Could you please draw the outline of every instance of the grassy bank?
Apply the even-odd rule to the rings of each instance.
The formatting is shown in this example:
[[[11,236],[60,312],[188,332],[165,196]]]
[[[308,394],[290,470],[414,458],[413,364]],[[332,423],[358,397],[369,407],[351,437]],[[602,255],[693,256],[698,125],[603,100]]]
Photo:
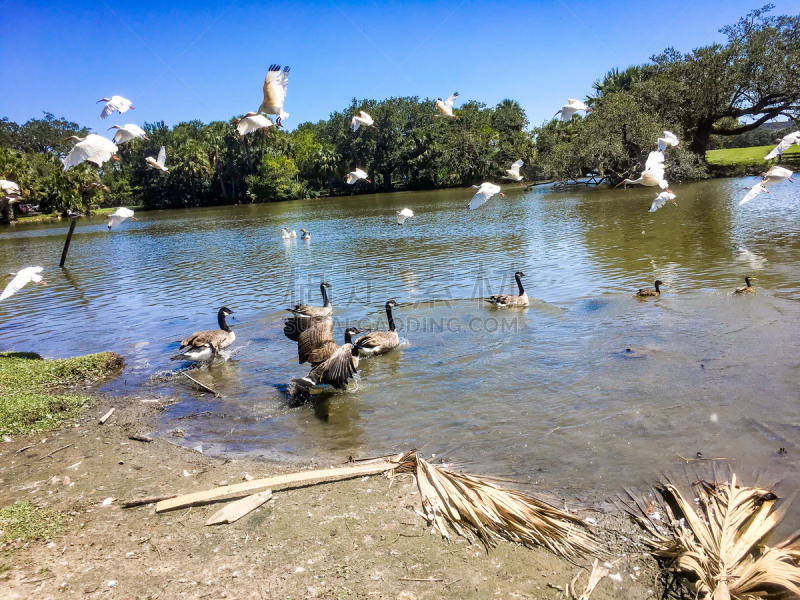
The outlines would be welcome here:
[[[743,148],[738,148],[714,150],[706,153],[706,158],[709,164],[717,166],[742,166],[765,167],[764,157],[776,146],[774,145]],[[800,160],[800,147],[793,146],[784,153],[784,162],[796,162]]]
[[[20,216],[17,222],[22,223],[56,221],[64,219],[59,213],[49,213],[47,214],[39,214],[31,216]],[[103,207],[92,210],[91,216],[105,216],[114,213],[118,207]],[[141,211],[146,210],[143,206],[129,206],[130,209],[136,211]]]
[[[0,434],[23,433],[46,430],[54,427],[64,420],[73,417],[91,401],[90,396],[65,389],[72,386],[88,384],[98,380],[119,369],[124,362],[122,357],[112,351],[65,359],[45,360],[39,355],[31,353],[8,352],[0,354]]]

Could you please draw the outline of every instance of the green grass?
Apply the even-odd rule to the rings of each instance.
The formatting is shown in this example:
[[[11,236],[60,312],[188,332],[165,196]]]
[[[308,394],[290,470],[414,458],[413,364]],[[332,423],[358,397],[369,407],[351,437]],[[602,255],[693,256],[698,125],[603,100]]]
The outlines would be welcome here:
[[[64,531],[64,524],[66,520],[66,515],[50,509],[38,509],[28,502],[18,501],[12,505],[0,509],[0,541],[14,541],[47,540]]]
[[[8,352],[0,354],[0,434],[24,433],[51,429],[65,420],[76,416],[80,410],[91,402],[91,398],[84,394],[69,393],[65,388],[76,385],[83,385],[99,379],[123,365],[123,358],[114,352],[100,353],[65,359],[44,360],[37,354]]]
[[[764,161],[764,157],[776,146],[774,145],[754,147],[713,150],[706,153],[706,158],[709,163],[713,165],[726,166],[738,165],[745,166],[755,166],[766,167],[771,166],[772,162],[768,163]],[[792,162],[796,161],[800,156],[790,156],[793,155],[800,155],[800,146],[793,146],[784,153],[784,157],[793,159]]]

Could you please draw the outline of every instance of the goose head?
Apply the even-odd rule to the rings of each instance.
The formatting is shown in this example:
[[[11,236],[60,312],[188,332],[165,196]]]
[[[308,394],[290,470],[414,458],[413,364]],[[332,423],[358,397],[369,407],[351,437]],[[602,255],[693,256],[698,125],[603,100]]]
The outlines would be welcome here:
[[[225,317],[227,317],[230,315],[234,314],[233,310],[225,306],[224,306],[220,308],[219,313],[221,315]]]
[[[391,299],[386,302],[385,307],[388,309],[394,308],[394,307],[398,306],[398,303],[393,299]]]
[[[664,284],[661,280],[657,280],[654,283],[654,285],[657,289],[659,286],[663,286]]]
[[[514,277],[522,277],[526,276],[524,272],[520,271],[516,271],[514,275],[516,276]]]
[[[751,287],[751,280],[756,278],[748,276],[746,277],[745,278],[745,282],[747,286],[747,287]]]

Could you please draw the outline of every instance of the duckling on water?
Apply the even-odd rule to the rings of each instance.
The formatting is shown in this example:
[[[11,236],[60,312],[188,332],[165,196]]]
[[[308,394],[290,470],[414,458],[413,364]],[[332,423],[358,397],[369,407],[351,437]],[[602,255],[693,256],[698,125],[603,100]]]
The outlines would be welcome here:
[[[660,290],[660,286],[664,285],[662,281],[656,280],[654,283],[655,289],[650,288],[644,289],[639,289],[635,295],[638,297],[659,297],[661,293]]]

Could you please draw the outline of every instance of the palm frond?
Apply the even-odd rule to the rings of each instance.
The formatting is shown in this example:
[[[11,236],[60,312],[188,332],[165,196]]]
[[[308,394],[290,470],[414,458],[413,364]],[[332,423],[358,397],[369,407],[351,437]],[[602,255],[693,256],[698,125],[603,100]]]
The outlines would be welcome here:
[[[412,450],[400,457],[400,465],[393,473],[411,473],[415,475],[421,496],[424,515],[446,539],[450,539],[449,529],[468,539],[478,538],[487,548],[496,546],[496,540],[500,538],[527,546],[542,545],[561,557],[576,558],[585,554],[596,554],[600,552],[598,543],[581,518],[554,507],[532,496],[516,490],[503,488],[488,481],[430,464]]]
[[[657,520],[652,506],[643,507],[643,503],[628,492],[635,504],[626,503],[627,510],[652,536],[649,541],[653,554],[667,560],[669,569],[678,573],[700,600],[749,600],[778,597],[781,593],[790,592],[800,596],[800,531],[772,548],[762,543],[785,514],[791,499],[775,510],[777,496],[769,490],[740,486],[732,473],[730,483],[695,482],[691,488],[696,497],[695,504],[688,501],[674,484],[668,482],[658,489],[664,500],[660,507],[667,518]]]

